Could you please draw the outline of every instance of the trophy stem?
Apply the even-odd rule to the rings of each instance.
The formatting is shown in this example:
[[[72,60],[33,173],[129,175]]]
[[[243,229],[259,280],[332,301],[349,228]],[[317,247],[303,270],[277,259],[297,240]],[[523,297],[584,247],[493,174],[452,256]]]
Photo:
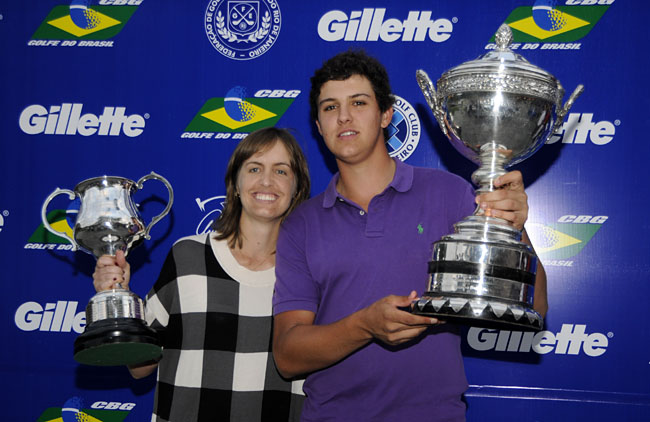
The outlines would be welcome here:
[[[506,174],[505,166],[510,159],[512,152],[502,145],[492,142],[481,146],[479,155],[480,167],[472,174],[471,178],[473,183],[478,186],[477,193],[485,193],[495,191],[494,181],[500,176]]]

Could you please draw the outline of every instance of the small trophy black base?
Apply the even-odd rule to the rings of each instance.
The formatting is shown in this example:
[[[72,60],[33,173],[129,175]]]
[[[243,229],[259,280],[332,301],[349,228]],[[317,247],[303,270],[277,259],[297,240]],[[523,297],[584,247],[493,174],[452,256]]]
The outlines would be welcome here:
[[[74,358],[78,363],[96,366],[113,366],[130,365],[159,360],[162,354],[159,338],[156,332],[145,324],[143,320],[134,318],[113,318],[94,322],[87,326],[83,334],[77,337],[74,343]]]

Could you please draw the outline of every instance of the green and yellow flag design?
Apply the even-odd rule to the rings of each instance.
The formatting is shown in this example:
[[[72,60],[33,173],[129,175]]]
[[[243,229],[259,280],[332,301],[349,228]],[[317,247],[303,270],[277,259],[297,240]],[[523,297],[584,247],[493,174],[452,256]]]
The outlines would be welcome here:
[[[601,228],[602,224],[586,224],[558,223],[542,225],[543,224],[527,224],[527,229],[535,246],[535,250],[539,256],[546,259],[561,260],[570,258],[581,252],[585,245],[590,241],[597,231]]]
[[[59,40],[76,40],[80,39],[89,40],[104,40],[112,38],[119,33],[135,11],[137,10],[138,6],[103,6],[95,5],[84,11],[88,23],[83,27],[77,25],[72,19],[71,14],[70,6],[62,5],[54,7],[45,19],[37,29],[32,38],[38,40],[48,40],[52,39]]]
[[[552,30],[546,30],[537,25],[533,16],[533,8],[529,6],[519,7],[512,11],[505,21],[512,29],[514,42],[533,43],[546,42],[561,43],[574,42],[586,36],[606,12],[609,6],[593,5],[591,6],[558,6],[553,9],[553,20],[557,23]],[[489,42],[495,42],[494,35]]]

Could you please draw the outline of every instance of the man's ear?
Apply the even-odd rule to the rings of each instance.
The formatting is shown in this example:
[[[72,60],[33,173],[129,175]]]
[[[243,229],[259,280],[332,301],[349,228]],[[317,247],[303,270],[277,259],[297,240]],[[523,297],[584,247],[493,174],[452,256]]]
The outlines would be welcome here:
[[[320,124],[317,118],[315,121],[315,125],[316,124],[319,134],[322,136],[323,135]]]
[[[381,127],[384,129],[389,125],[392,120],[394,110],[392,106],[384,112],[382,114],[381,123]]]

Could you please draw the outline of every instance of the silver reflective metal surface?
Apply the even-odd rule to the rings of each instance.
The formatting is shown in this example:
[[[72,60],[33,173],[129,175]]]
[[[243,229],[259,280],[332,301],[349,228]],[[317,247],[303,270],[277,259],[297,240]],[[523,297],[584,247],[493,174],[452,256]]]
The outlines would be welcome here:
[[[522,271],[534,272],[537,264],[537,258],[529,253],[528,249],[519,247],[516,245],[503,244],[496,248],[489,244],[485,243],[481,239],[474,241],[457,236],[446,236],[441,241],[436,242],[432,258],[436,261],[459,261],[467,263],[505,267]]]
[[[115,176],[105,176],[88,179],[80,183],[72,190],[56,188],[43,204],[41,212],[42,221],[46,229],[56,235],[66,238],[73,246],[73,250],[79,249],[98,258],[103,255],[115,255],[119,249],[126,254],[144,240],[150,238],[151,227],[170,212],[173,202],[173,189],[165,178],[152,172],[137,181]],[[96,365],[114,365],[136,363],[132,357],[115,355],[112,351],[121,344],[126,346],[123,350],[134,350],[132,346],[140,342],[145,345],[148,357],[159,348],[155,334],[146,324],[144,319],[143,302],[137,295],[128,290],[120,288],[99,292],[92,297],[86,308],[86,330],[75,342],[75,358],[81,362]],[[162,182],[168,190],[168,201],[164,210],[145,226],[132,199],[132,194],[141,189],[144,182],[152,179]],[[47,220],[47,208],[52,199],[60,194],[67,194],[70,200],[79,199],[80,203],[72,235],[55,230]],[[111,328],[107,329],[106,323],[111,323]]]
[[[45,228],[53,234],[66,238],[73,246],[73,251],[78,249],[93,255],[97,258],[103,255],[115,255],[117,250],[128,251],[150,237],[149,233],[152,227],[169,212],[173,203],[173,190],[167,179],[153,172],[136,182],[122,177],[110,176],[98,177],[86,180],[78,184],[73,190],[56,188],[48,197],[42,206],[41,215]],[[152,179],[158,180],[164,184],[168,190],[169,196],[165,209],[146,226],[142,220],[133,202],[131,195],[143,187],[144,182]],[[73,236],[53,229],[46,218],[48,205],[52,199],[61,194],[67,194],[71,201],[79,197],[80,205],[73,229]]]
[[[132,292],[124,289],[115,289],[97,293],[91,300],[86,308],[86,324],[89,325],[94,322],[114,318],[134,318],[144,320],[145,316],[144,311],[144,307],[142,299]]]
[[[451,273],[437,273],[431,279],[429,284],[428,291],[436,291],[449,294],[449,293],[470,295],[474,298],[479,298],[488,303],[491,299],[495,302],[504,303],[504,299],[512,302],[511,305],[528,306],[527,302],[532,295],[533,287],[529,285],[505,279],[487,276],[488,275],[473,276],[465,274]]]
[[[443,73],[437,82],[438,91],[424,70],[417,70],[416,78],[426,100],[441,128],[452,144],[461,154],[480,166],[471,176],[480,193],[495,191],[494,180],[507,172],[506,168],[524,160],[536,152],[560,125],[573,103],[584,89],[580,84],[563,107],[562,102],[564,91],[559,81],[551,74],[532,64],[511,50],[512,34],[509,26],[504,24],[498,30],[496,36],[496,49],[472,61],[466,62]],[[542,317],[532,309],[537,258],[529,246],[521,242],[521,233],[503,220],[485,216],[483,210],[478,208],[473,215],[456,224],[454,233],[435,243],[430,269],[430,278],[426,293],[414,305],[414,312],[422,314],[463,321],[473,325],[504,325],[536,330],[543,327]]]

